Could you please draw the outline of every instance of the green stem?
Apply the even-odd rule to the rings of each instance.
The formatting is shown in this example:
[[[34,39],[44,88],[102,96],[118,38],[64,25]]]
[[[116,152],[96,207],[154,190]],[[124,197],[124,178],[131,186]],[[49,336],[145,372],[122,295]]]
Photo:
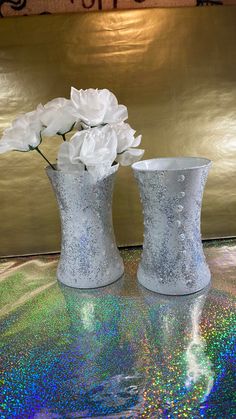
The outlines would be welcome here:
[[[59,132],[57,132],[57,136],[58,135],[62,136],[64,141],[67,141],[65,135],[72,131],[75,125],[75,122],[68,131],[64,132],[64,134],[62,134]]]
[[[50,162],[39,149],[37,146],[35,149],[43,158],[51,167],[53,170],[56,170],[52,164]]]

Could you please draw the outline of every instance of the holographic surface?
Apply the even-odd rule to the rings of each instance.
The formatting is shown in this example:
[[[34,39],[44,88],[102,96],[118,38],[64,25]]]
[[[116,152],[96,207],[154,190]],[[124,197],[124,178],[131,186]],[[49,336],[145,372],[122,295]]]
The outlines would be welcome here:
[[[233,369],[234,353],[235,312],[236,241],[205,243],[205,252],[213,277],[211,286],[197,294],[178,297],[169,297],[150,292],[136,282],[137,267],[142,249],[125,249],[121,251],[125,264],[125,274],[122,279],[109,286],[95,290],[79,290],[60,285],[55,278],[58,256],[43,256],[2,260],[0,264],[2,335],[1,341],[2,365],[2,418],[99,418],[235,418],[234,379]]]

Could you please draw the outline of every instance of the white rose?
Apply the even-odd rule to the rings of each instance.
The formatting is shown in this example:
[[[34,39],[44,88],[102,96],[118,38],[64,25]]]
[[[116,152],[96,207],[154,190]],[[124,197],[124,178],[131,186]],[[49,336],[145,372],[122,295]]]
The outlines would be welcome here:
[[[122,123],[112,125],[112,127],[115,131],[117,136],[117,156],[116,161],[120,163],[121,165],[126,166],[130,165],[137,161],[141,159],[145,150],[133,148],[139,146],[141,142],[142,136],[140,135],[135,138],[135,132],[128,123],[120,122]]]
[[[116,157],[117,143],[117,138],[115,133],[113,129],[108,125],[101,128],[94,128],[77,133],[74,137],[74,142],[76,138],[83,138],[83,142],[80,153],[80,158],[84,163],[87,167],[102,164],[108,164],[112,165]]]
[[[60,148],[58,155],[58,169],[67,172],[81,171],[81,169],[86,167],[90,174],[96,179],[100,178],[111,172],[111,167],[116,158],[117,152],[117,139],[115,131],[108,125],[101,128],[93,128],[77,132],[68,143],[63,143]]]
[[[40,144],[41,140],[40,132],[42,128],[42,125],[39,117],[40,115],[40,107],[38,107],[36,111],[29,112],[16,118],[12,123],[11,127],[6,129],[3,133],[2,139],[0,142],[0,154],[13,150],[22,151],[26,152],[36,148]]]
[[[48,136],[52,136],[57,134],[57,133],[62,135],[70,131],[73,126],[76,122],[76,118],[72,114],[72,110],[73,106],[71,101],[67,99],[63,98],[57,98],[45,104],[42,108],[42,111],[40,116],[42,123],[46,128],[42,131],[43,135]]]
[[[110,123],[116,123],[121,122],[127,119],[128,115],[127,108],[123,105],[119,105],[117,99],[113,93],[106,89],[96,89],[78,90],[72,87],[71,90],[71,100],[74,106],[74,116],[79,120],[91,127],[103,124]]]

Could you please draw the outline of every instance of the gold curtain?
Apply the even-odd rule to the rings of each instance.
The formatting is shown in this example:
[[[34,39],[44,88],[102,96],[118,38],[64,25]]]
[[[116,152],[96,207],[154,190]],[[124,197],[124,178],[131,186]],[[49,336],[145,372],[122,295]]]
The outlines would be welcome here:
[[[235,47],[236,31],[236,8],[207,7],[201,8],[136,10],[101,13],[82,13],[78,14],[2,19],[0,30],[0,130],[4,129],[17,114],[33,109],[37,104],[59,96],[68,96],[71,86],[82,88],[94,87],[111,89],[117,96],[120,102],[128,106],[130,124],[143,134],[143,146],[146,150],[145,158],[161,156],[203,156],[214,160],[206,190],[203,207],[202,224],[204,238],[236,236],[236,115],[236,51]],[[55,200],[44,171],[44,163],[35,152],[25,153],[15,152],[0,156],[0,255],[25,254],[59,250],[59,221]],[[142,220],[138,192],[130,168],[120,168],[114,195],[114,221],[118,245],[134,245],[142,242]],[[42,149],[51,160],[55,160],[56,152],[60,139],[47,140]]]

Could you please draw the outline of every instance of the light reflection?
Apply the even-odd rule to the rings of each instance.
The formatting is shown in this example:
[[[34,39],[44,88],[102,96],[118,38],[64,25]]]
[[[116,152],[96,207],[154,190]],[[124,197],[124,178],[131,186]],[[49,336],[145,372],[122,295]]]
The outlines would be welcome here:
[[[145,351],[150,356],[145,358],[145,363],[142,367],[146,372],[146,382],[143,394],[142,411],[142,417],[149,418],[155,412],[161,415],[165,413],[171,415],[177,412],[183,417],[191,406],[191,411],[197,413],[199,406],[208,396],[214,383],[214,376],[211,363],[206,353],[205,341],[201,335],[200,324],[202,313],[209,289],[208,288],[199,293],[180,297],[166,296],[153,293],[139,286],[145,302],[148,306],[150,323],[146,330]],[[150,406],[149,400],[157,400]]]
[[[191,339],[186,351],[187,371],[187,378],[185,384],[188,389],[189,389],[201,379],[206,382],[206,389],[201,401],[205,401],[210,392],[212,388],[214,383],[212,365],[209,359],[205,354],[206,346],[204,339],[201,337],[199,329],[200,319],[202,311],[201,304],[199,307],[199,302],[196,303],[191,314],[192,330]]]
[[[94,304],[91,302],[85,302],[83,307],[81,307],[81,320],[85,329],[89,331],[95,330],[94,329],[94,319],[95,321],[94,312]]]
[[[140,399],[140,385],[143,376],[135,370],[136,355],[132,348],[132,340],[124,324],[126,305],[120,297],[124,284],[122,279],[109,286],[94,290],[79,290],[60,285],[61,290],[65,299],[66,309],[70,319],[70,342],[65,351],[60,356],[55,368],[57,393],[54,397],[65,401],[64,393],[70,402],[66,407],[67,413],[70,409],[70,415],[78,415],[75,417],[89,417],[93,415],[103,417],[110,413],[114,416],[120,412],[124,413],[137,406]],[[77,400],[75,406],[73,400]]]

